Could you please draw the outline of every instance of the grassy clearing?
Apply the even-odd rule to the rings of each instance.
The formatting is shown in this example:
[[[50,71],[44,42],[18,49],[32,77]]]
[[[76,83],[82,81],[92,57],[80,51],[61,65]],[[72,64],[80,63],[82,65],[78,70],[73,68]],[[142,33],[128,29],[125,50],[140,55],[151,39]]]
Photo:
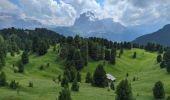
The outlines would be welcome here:
[[[1,87],[0,90],[1,95],[0,96],[0,100],[56,100],[61,89],[59,84],[52,81],[53,77],[57,77],[58,75],[63,73],[63,62],[57,55],[57,53],[53,52],[51,47],[48,53],[44,56],[38,57],[32,54],[30,56],[30,63],[25,66],[25,72],[24,74],[14,73],[13,70],[12,64],[13,64],[17,63],[20,59],[20,55],[16,55],[15,57],[11,57],[8,53],[6,66],[2,69],[7,75],[7,79],[9,83],[11,80],[15,80],[19,82],[21,86],[19,94],[18,95],[16,91],[10,89],[7,87]],[[105,69],[105,70],[113,75],[117,78],[116,84],[117,84],[121,81],[119,80],[125,79],[126,75],[126,73],[130,73],[129,74],[128,80],[132,83],[133,94],[136,99],[137,100],[154,100],[152,94],[152,90],[153,86],[156,81],[160,80],[164,83],[166,94],[166,96],[170,95],[170,85],[169,87],[170,79],[170,75],[168,74],[167,73],[165,69],[160,69],[159,65],[157,64],[155,59],[157,55],[157,53],[152,53],[146,52],[143,50],[137,49],[134,49],[125,51],[121,58],[117,58],[117,63],[113,66],[107,63],[106,62]],[[99,63],[103,63],[103,61],[96,62],[92,61],[90,61],[87,67],[85,67],[82,71],[82,81],[83,81],[80,85],[80,92],[77,93],[73,92],[71,93],[72,95],[73,100],[114,100],[115,96],[115,95],[114,91],[109,91],[108,93],[107,89],[92,87],[91,85],[84,83],[85,76],[87,72],[89,72],[93,73]],[[50,67],[49,68],[45,68],[45,70],[39,70],[40,65],[47,65],[45,64],[50,63]],[[135,50],[137,53],[137,59],[132,59],[131,55],[132,55]],[[34,86],[33,88],[28,87],[29,80],[33,82]],[[136,81],[132,81],[135,76],[139,79]],[[139,96],[136,95],[138,94]]]

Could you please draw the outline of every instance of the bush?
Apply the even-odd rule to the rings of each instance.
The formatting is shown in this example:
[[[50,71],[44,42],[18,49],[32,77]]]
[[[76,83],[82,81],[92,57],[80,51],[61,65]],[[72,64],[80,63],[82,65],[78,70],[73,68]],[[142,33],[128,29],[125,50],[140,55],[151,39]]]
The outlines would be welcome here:
[[[162,82],[161,81],[157,81],[159,82],[156,82],[154,87],[153,90],[153,94],[155,99],[163,99],[165,96],[164,87]]]

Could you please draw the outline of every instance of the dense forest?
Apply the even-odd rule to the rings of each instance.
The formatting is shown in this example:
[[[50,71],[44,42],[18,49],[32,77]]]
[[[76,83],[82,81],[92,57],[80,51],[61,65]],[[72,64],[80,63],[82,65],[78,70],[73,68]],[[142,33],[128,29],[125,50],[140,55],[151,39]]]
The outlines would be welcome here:
[[[30,62],[29,55],[34,54],[37,56],[42,56],[46,54],[51,46],[54,51],[58,53],[60,58],[64,61],[63,70],[63,74],[58,76],[57,79],[63,88],[56,100],[72,100],[70,90],[78,93],[80,85],[79,83],[82,82],[81,74],[81,70],[88,66],[89,61],[103,61],[97,67],[93,73],[88,72],[85,79],[85,83],[92,85],[93,87],[97,87],[104,88],[109,87],[113,90],[115,90],[116,100],[133,100],[133,95],[132,90],[130,82],[126,79],[122,80],[116,87],[113,81],[110,86],[108,81],[104,67],[106,63],[113,65],[117,64],[117,58],[121,58],[125,50],[130,50],[134,48],[143,49],[149,52],[157,52],[158,56],[154,59],[160,64],[160,68],[166,68],[167,72],[170,73],[170,51],[168,47],[164,47],[161,45],[153,43],[149,43],[145,45],[134,44],[130,42],[114,42],[106,39],[94,37],[84,38],[77,35],[74,37],[69,36],[67,37],[46,29],[44,28],[37,28],[34,30],[10,28],[0,30],[0,69],[2,70],[6,63],[6,57],[8,53],[13,57],[21,53],[20,61],[16,64],[10,64],[15,67],[14,70],[15,73],[22,73],[26,72],[24,66]],[[0,87],[8,87],[16,90],[19,88],[19,84],[14,78],[11,82],[7,82],[8,79],[5,72],[1,71],[0,76]],[[165,94],[163,84],[161,81],[157,81],[153,89],[153,97],[156,99],[160,99],[165,98]],[[136,59],[138,55],[137,51],[132,53],[131,58]],[[40,66],[40,70],[44,70],[45,68],[50,66],[50,63],[48,63],[44,66]],[[29,82],[29,88],[34,86],[32,82]],[[126,76],[128,78],[128,72]],[[56,79],[53,80],[56,81]]]

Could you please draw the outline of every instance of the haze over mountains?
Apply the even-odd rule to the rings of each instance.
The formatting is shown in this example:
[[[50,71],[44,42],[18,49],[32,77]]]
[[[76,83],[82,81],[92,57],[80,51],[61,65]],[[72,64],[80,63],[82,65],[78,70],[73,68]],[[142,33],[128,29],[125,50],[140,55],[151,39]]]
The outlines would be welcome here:
[[[112,18],[98,19],[92,12],[88,11],[88,12],[81,14],[79,18],[76,19],[74,25],[73,25],[69,27],[57,27],[52,29],[57,32],[65,35],[68,36],[70,35],[73,36],[77,34],[81,35],[79,36],[90,37],[99,37],[106,38],[113,41],[130,41],[137,37],[139,35],[137,34],[136,34],[130,30],[128,28],[117,22],[114,22]]]
[[[135,43],[144,44],[144,45],[148,43],[149,42],[153,42],[161,44],[165,46],[170,46],[170,24],[165,25],[162,29],[161,29],[157,31],[150,34],[142,35],[144,36],[139,37],[133,41]]]

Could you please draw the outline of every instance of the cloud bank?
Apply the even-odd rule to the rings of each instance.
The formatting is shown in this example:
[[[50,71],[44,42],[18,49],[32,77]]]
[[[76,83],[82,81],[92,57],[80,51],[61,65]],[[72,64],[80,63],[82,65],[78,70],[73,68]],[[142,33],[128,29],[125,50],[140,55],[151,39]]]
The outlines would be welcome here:
[[[17,2],[12,2],[12,0],[2,0],[0,2],[0,21],[4,23],[4,26],[8,26],[13,25],[16,20],[19,21],[28,22],[36,25],[55,26],[68,26],[73,24],[76,18],[80,16],[80,14],[84,13],[85,12],[90,11],[94,12],[97,17],[101,19],[106,18],[113,18],[114,21],[119,22],[124,25],[127,26],[131,26],[154,23],[160,23],[164,24],[169,23],[170,17],[170,0],[105,0],[101,0],[98,2],[95,0],[13,0]]]

